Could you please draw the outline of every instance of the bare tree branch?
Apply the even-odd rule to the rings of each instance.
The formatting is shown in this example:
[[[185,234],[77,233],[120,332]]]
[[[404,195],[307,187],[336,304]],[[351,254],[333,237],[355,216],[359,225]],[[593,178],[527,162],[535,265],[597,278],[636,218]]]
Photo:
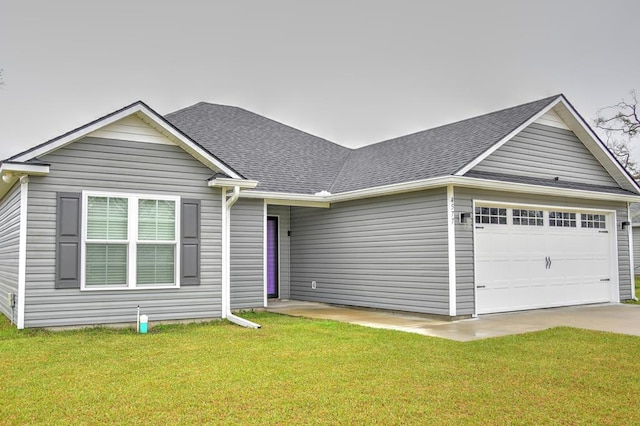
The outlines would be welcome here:
[[[614,105],[602,108],[598,112],[597,118],[593,122],[595,127],[604,131],[607,138],[606,145],[612,153],[631,175],[635,179],[640,179],[640,167],[631,157],[630,143],[640,132],[640,118],[638,114],[638,100],[634,89],[629,94],[630,100],[623,98],[621,101]]]
[[[594,123],[595,127],[599,128],[606,131],[615,132],[619,132],[630,139],[636,136],[640,133],[640,118],[638,114],[638,101],[635,90],[630,91],[630,100],[623,99],[617,104],[603,108],[598,111],[598,115]]]

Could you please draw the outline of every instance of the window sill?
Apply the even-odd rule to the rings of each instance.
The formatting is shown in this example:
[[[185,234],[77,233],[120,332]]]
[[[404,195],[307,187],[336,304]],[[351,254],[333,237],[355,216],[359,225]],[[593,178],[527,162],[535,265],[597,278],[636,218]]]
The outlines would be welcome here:
[[[173,290],[181,288],[178,284],[173,286],[155,286],[133,287],[88,287],[90,288],[84,287],[79,289],[84,292],[109,291],[132,291],[139,290],[137,291],[143,290],[141,291],[148,290]]]

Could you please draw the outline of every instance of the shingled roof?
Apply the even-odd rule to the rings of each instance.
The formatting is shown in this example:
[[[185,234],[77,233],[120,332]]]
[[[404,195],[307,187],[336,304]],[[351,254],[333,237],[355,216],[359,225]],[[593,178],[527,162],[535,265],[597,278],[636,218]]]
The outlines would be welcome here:
[[[412,134],[366,146],[353,151],[345,163],[329,192],[335,193],[372,187],[450,175],[454,174],[525,122],[558,97],[554,96],[533,102]]]
[[[202,146],[246,177],[260,181],[258,189],[268,191],[311,194],[324,190],[334,193],[450,175],[454,174],[554,101],[559,95],[450,124],[355,149],[350,149],[240,108],[206,103],[200,103],[169,114],[165,118]]]
[[[226,106],[202,102],[167,115],[166,119],[227,164],[232,164],[234,168],[246,178],[259,181],[258,190],[311,194],[330,188],[351,150],[329,141],[312,135],[238,107]]]

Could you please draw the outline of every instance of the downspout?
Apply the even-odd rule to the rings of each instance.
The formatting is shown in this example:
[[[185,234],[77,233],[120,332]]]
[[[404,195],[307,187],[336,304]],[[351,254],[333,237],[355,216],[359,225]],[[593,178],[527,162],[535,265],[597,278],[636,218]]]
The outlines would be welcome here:
[[[230,243],[231,235],[230,228],[231,208],[239,198],[240,190],[240,186],[234,186],[232,195],[227,199],[226,188],[222,188],[223,214],[223,263],[222,268],[223,272],[222,281],[222,317],[238,325],[249,328],[260,328],[260,325],[234,315],[231,311],[230,270]]]

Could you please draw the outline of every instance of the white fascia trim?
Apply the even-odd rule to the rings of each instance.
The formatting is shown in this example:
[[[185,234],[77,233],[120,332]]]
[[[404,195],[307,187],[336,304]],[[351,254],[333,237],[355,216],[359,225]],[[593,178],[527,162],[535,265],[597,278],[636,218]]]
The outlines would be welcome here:
[[[320,207],[329,208],[331,203],[327,200],[327,196],[306,194],[286,193],[279,192],[257,191],[252,190],[241,192],[240,197],[250,199],[264,199],[268,205],[285,205],[289,206],[293,205],[297,206]]]
[[[630,195],[609,193],[575,189],[549,187],[530,184],[503,182],[486,179],[467,177],[454,177],[455,185],[464,187],[511,192],[516,192],[552,196],[578,198],[597,200],[632,202],[640,202],[640,195]]]
[[[24,329],[25,314],[26,280],[26,255],[28,210],[27,212],[28,200],[28,186],[29,178],[23,175],[20,179],[21,190],[20,209],[19,240],[18,277],[17,324],[17,329]]]
[[[447,185],[447,221],[448,243],[448,258],[449,280],[449,316],[454,318],[457,314],[456,281],[456,256],[455,233],[455,210],[454,185]]]
[[[640,195],[634,195],[618,194],[576,189],[559,188],[530,184],[497,181],[488,179],[462,176],[445,176],[432,178],[352,191],[330,195],[320,195],[285,193],[281,193],[262,191],[246,191],[241,193],[241,198],[265,199],[268,204],[279,205],[297,205],[315,207],[330,207],[331,203],[367,198],[428,189],[451,185],[472,188],[553,196],[627,202],[640,202]]]
[[[559,97],[553,101],[546,107],[541,110],[527,121],[522,124],[484,152],[484,153],[477,157],[470,163],[454,174],[457,176],[461,176],[465,174],[481,162],[515,136],[550,110],[560,102],[562,101],[562,97]]]
[[[44,165],[23,163],[13,162],[5,162],[0,165],[0,174],[4,175],[11,174],[24,174],[37,176],[41,176],[49,174],[50,169],[50,165]]]
[[[229,188],[238,187],[242,189],[253,189],[260,183],[256,180],[239,179],[227,178],[216,178],[208,181],[208,186],[211,187]]]
[[[77,130],[63,136],[34,150],[26,152],[12,160],[16,162],[26,161],[32,158],[44,155],[67,145],[101,128],[128,116],[132,115],[141,114],[147,118],[156,128],[166,135],[174,139],[177,144],[213,169],[217,169],[230,176],[236,178],[241,179],[242,177],[218,160],[205,150],[187,138],[178,131],[164,122],[164,119],[152,110],[141,103],[136,103],[131,106],[97,121],[87,126],[82,127]]]

